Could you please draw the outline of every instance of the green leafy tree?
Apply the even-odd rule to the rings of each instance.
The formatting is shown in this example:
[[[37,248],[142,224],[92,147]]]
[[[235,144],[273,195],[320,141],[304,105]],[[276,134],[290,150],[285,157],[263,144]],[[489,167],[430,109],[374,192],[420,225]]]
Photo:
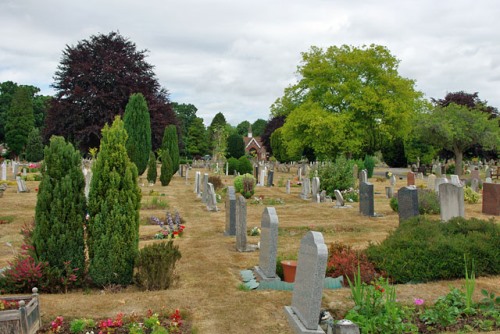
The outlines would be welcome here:
[[[270,138],[270,142],[273,154],[277,161],[282,162],[287,162],[288,158],[285,145],[284,145],[282,136],[281,131],[281,129],[276,129],[272,134]]]
[[[157,177],[157,167],[156,158],[154,152],[151,151],[149,155],[148,170],[147,174],[147,178],[148,182],[153,184],[156,183]]]
[[[40,132],[37,128],[33,128],[29,134],[27,143],[26,148],[26,160],[34,162],[41,161],[44,156],[44,148],[41,137]]]
[[[189,140],[189,135],[188,130],[191,125],[196,117],[197,108],[192,104],[186,104],[182,103],[172,102],[172,107],[176,115],[179,122],[180,128],[181,139],[179,143],[180,150],[180,154],[187,155],[191,152],[187,151]]]
[[[21,154],[25,149],[28,139],[29,134],[34,126],[34,118],[32,101],[29,88],[21,85],[15,92],[13,96],[11,105],[6,115],[5,136],[5,141],[11,152],[15,155]]]
[[[456,175],[462,175],[462,164],[464,152],[475,144],[479,144],[488,149],[498,149],[500,146],[500,130],[497,119],[489,119],[489,115],[481,110],[475,109],[471,109],[466,106],[451,103],[445,107],[437,106],[430,112],[422,116],[416,126],[420,135],[421,140],[437,147],[443,148],[452,151],[455,157]]]
[[[286,142],[295,137],[307,136],[318,128],[318,123],[331,130],[327,136],[322,134],[309,139],[307,145],[321,158],[328,157],[333,158],[339,151],[351,155],[358,155],[362,152],[372,154],[379,149],[383,141],[398,137],[405,138],[411,127],[414,112],[423,108],[422,94],[414,89],[415,81],[401,77],[398,73],[398,61],[385,47],[377,45],[358,47],[344,45],[340,47],[332,46],[325,50],[313,46],[309,51],[302,54],[302,62],[298,67],[299,81],[286,88],[283,95],[271,107],[272,116],[287,116],[295,119],[287,119],[283,133]],[[319,119],[296,115],[299,111],[306,114],[311,112],[323,117]],[[295,152],[299,143],[295,140],[290,149]],[[313,106],[313,110],[308,110],[305,105]],[[314,122],[311,126],[303,122]],[[307,133],[301,134],[303,128]]]
[[[117,284],[126,285],[131,283],[135,259],[138,252],[139,232],[139,215],[141,196],[141,191],[137,183],[137,168],[129,159],[126,149],[127,134],[122,120],[117,115],[111,127],[106,124],[102,131],[102,137],[98,156],[92,167],[93,175],[90,188],[88,204],[88,210],[90,217],[88,229],[89,274],[95,285]]]
[[[233,134],[228,137],[227,142],[227,157],[233,157],[238,159],[239,158],[244,155],[245,155],[245,146],[244,141],[241,135],[237,134]]]
[[[194,157],[200,157],[208,153],[209,144],[208,143],[208,136],[207,131],[203,123],[203,119],[198,117],[193,120],[191,125],[188,130],[189,138],[189,142],[187,143],[188,151]]]
[[[64,272],[66,268],[65,262],[71,261],[70,265],[71,269],[78,268],[77,274],[83,274],[85,266],[84,245],[84,233],[83,229],[85,221],[86,201],[84,193],[85,183],[81,165],[81,155],[71,144],[66,142],[63,137],[52,136],[49,146],[45,146],[45,158],[41,169],[42,177],[39,187],[35,211],[35,224],[32,239],[35,251],[40,261],[46,262],[61,275],[68,276],[74,272]]]
[[[215,115],[207,129],[209,142],[209,151],[213,151],[220,140],[221,129],[225,129],[227,122],[225,116],[220,112]]]
[[[125,110],[123,121],[124,121],[124,127],[127,132],[128,138],[126,143],[126,147],[129,158],[136,166],[138,170],[138,174],[142,175],[146,169],[149,157],[149,153],[152,149],[151,134],[150,117],[146,100],[141,93],[131,94]]]
[[[161,168],[160,181],[163,187],[164,186],[168,186],[172,178],[173,174],[172,167],[172,163],[171,156],[168,150],[169,149],[163,149],[161,152]]]
[[[253,167],[251,161],[245,156],[243,156],[238,159],[238,169],[239,173],[243,175],[244,174],[251,173],[249,174],[253,173]]]
[[[266,127],[267,123],[268,122],[262,119],[257,119],[252,125],[252,133],[254,137],[258,137],[262,136]]]
[[[162,144],[162,149],[168,151],[170,156],[171,161],[172,175],[178,171],[179,167],[179,159],[180,161],[179,150],[177,130],[176,126],[170,125],[165,128]]]
[[[214,128],[212,137],[213,141],[213,157],[215,160],[219,160],[225,157],[227,149],[227,142],[228,134],[225,126],[219,126]]]
[[[250,125],[251,125],[250,122],[246,121],[243,121],[236,126],[237,132],[239,135],[243,136],[247,136]]]

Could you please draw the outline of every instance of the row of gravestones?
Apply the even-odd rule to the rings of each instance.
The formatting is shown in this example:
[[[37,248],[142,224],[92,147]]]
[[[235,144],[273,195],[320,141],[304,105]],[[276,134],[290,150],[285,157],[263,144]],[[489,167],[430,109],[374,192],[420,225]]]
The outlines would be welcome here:
[[[22,169],[22,175],[26,177],[27,171],[26,167],[29,165],[23,164],[18,163],[14,161],[11,163],[12,167],[12,179],[16,179],[20,166]],[[7,179],[7,164],[4,160],[1,165],[1,175],[0,180],[2,181],[6,181]]]
[[[198,197],[201,197],[203,203],[205,203],[208,211],[214,212],[218,211],[217,204],[217,200],[215,190],[213,184],[208,182],[209,175],[205,172],[202,180],[201,174],[198,170],[195,175],[195,187],[194,191]]]

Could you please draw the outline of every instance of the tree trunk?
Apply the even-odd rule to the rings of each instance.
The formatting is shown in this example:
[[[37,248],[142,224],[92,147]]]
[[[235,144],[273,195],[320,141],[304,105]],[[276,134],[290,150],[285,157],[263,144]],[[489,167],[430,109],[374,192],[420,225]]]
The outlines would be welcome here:
[[[463,153],[462,151],[458,149],[454,149],[455,159],[455,174],[461,177],[463,168],[462,169]]]

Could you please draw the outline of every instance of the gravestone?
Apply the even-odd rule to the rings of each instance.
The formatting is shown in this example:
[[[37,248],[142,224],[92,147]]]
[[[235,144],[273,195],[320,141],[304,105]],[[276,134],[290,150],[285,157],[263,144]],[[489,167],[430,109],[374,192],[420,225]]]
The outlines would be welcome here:
[[[390,186],[394,188],[395,187],[397,182],[397,178],[395,174],[392,174],[390,178]]]
[[[311,191],[310,188],[310,179],[307,177],[305,177],[302,182],[302,190],[300,196],[301,199],[307,200],[309,199],[309,195]]]
[[[320,202],[322,203],[326,201],[326,190],[322,190],[320,194]]]
[[[359,209],[361,214],[363,215],[372,217],[375,216],[374,207],[374,188],[373,184],[365,182],[361,182],[359,189]]]
[[[236,249],[241,252],[245,252],[247,249],[247,217],[246,200],[242,195],[238,195],[236,201]]]
[[[84,194],[88,201],[91,181],[92,179],[92,169],[90,168],[85,167],[83,168],[83,172],[85,183]]]
[[[408,172],[407,175],[407,186],[414,186],[415,184],[415,174],[412,172]]]
[[[3,181],[7,180],[7,166],[5,162],[3,162],[2,165],[2,175],[1,180]]]
[[[265,184],[266,171],[267,170],[263,169],[260,171],[259,186],[264,186]]]
[[[18,193],[22,193],[29,192],[29,190],[26,185],[25,181],[19,176],[17,176],[16,179],[17,187],[17,191]]]
[[[435,191],[435,187],[436,177],[434,174],[432,174],[428,176],[427,181],[427,188],[432,190]]]
[[[207,186],[208,191],[207,192],[207,207],[208,211],[214,212],[218,211],[217,204],[216,195],[213,184],[212,183],[208,183]]]
[[[16,179],[18,172],[18,162],[17,164],[14,160],[13,165],[13,179]]]
[[[487,165],[485,168],[485,178],[491,178],[491,168]]]
[[[274,186],[273,185],[273,183],[274,171],[272,170],[269,171],[267,186],[270,187]]]
[[[472,178],[471,181],[471,188],[474,192],[478,192],[479,186],[479,179],[475,178]]]
[[[259,180],[259,167],[260,166],[256,165],[254,167],[254,176],[256,180]]]
[[[22,170],[22,176],[26,176],[27,174],[27,170],[28,169],[24,168]]]
[[[437,177],[441,177],[442,175],[442,167],[441,163],[438,163],[436,167],[436,169],[435,173]]]
[[[186,166],[185,177],[185,182],[186,186],[188,184],[189,174],[189,166]]]
[[[180,177],[184,177],[184,165],[180,164],[182,165],[179,165],[179,173]]]
[[[367,171],[364,169],[360,172],[359,179],[360,184],[364,182],[365,183],[369,182],[368,181],[367,175]]]
[[[194,191],[194,193],[199,194],[199,183],[200,173],[198,170],[195,174]]]
[[[471,172],[471,181],[472,179],[476,179],[480,180],[480,176],[479,171],[478,169],[473,169]]]
[[[500,216],[500,184],[484,183],[483,186],[483,194],[482,213],[491,215]]]
[[[319,324],[323,287],[323,283],[325,276],[328,253],[328,249],[320,232],[310,231],[302,238],[300,246],[291,306],[285,306],[285,311],[289,323],[296,333],[324,333]]]
[[[450,178],[450,182],[453,184],[461,186],[462,185],[460,179],[458,175],[451,175]]]
[[[254,268],[256,275],[262,281],[267,281],[280,280],[276,273],[277,246],[278,240],[278,217],[274,207],[268,207],[264,209],[261,220],[260,248],[259,259],[259,265]]]
[[[317,196],[320,189],[320,181],[319,177],[313,177],[312,180],[312,195],[314,199],[316,199],[316,195]]]
[[[389,186],[390,187],[385,187],[386,195],[387,198],[389,199],[393,197],[394,196],[394,192],[393,187]]]
[[[419,216],[418,198],[418,194],[417,190],[414,185],[408,187],[404,187],[398,190],[398,204],[399,222],[401,222],[415,216]]]
[[[298,169],[298,173],[299,181],[302,181],[302,169],[300,166]]]
[[[228,176],[229,174],[228,166],[228,162],[226,162],[225,171],[225,175]]]
[[[286,193],[289,194],[290,194],[291,181],[289,180],[287,180],[286,187]]]
[[[441,220],[445,222],[449,220],[454,217],[465,217],[464,210],[464,191],[463,187],[450,183],[443,183],[439,185],[439,196],[441,216]]]
[[[202,198],[202,202],[206,204],[208,203],[208,177],[209,177],[207,173],[204,173],[203,180],[203,187]]]
[[[336,189],[334,192],[336,200],[336,206],[339,207],[343,207],[345,204],[345,202],[342,195],[340,191]]]
[[[448,179],[445,177],[438,177],[440,178],[436,178],[435,183],[435,192],[438,193],[439,193],[439,186],[444,183],[448,183]]]
[[[492,183],[492,178],[491,177],[487,177],[485,180],[485,183]]]
[[[236,236],[236,195],[234,186],[228,186],[228,195],[226,199],[225,205],[226,215],[226,220],[225,235],[232,236]]]

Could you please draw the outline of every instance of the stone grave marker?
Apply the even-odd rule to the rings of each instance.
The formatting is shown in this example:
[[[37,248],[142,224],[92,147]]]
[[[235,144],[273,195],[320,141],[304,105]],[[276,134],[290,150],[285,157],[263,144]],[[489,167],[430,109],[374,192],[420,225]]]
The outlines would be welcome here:
[[[301,199],[307,200],[309,199],[309,195],[311,191],[310,188],[310,179],[307,177],[305,177],[302,181],[302,190],[300,196]]]
[[[373,184],[365,182],[361,182],[359,189],[359,209],[361,214],[363,215],[372,217],[375,216],[374,207],[374,188]]]
[[[26,185],[25,181],[19,176],[17,176],[16,179],[17,187],[17,191],[18,193],[22,193],[29,192],[29,190]]]
[[[208,203],[208,179],[209,175],[206,173],[204,173],[203,180],[203,187],[202,198],[202,202],[206,204]]]
[[[2,173],[1,180],[3,181],[7,180],[7,167],[6,162],[3,162],[1,166],[2,166]]]
[[[387,198],[389,199],[393,197],[394,195],[394,191],[392,186],[388,186],[390,187],[385,187],[386,195]]]
[[[318,195],[320,188],[320,181],[319,177],[313,177],[312,180],[312,195],[315,200],[316,198],[317,194]]]
[[[485,183],[492,183],[492,178],[491,177],[487,177],[485,180]]]
[[[254,167],[254,176],[256,180],[259,180],[259,167],[260,166],[256,165]]]
[[[369,182],[368,181],[367,175],[367,171],[364,169],[360,172],[359,179],[360,184],[364,182],[365,183]]]
[[[214,212],[218,211],[217,204],[216,195],[213,184],[212,183],[208,183],[207,186],[208,191],[207,192],[207,207],[208,211]]]
[[[260,171],[259,186],[264,186],[265,184],[266,171],[267,170],[263,169]]]
[[[278,217],[274,207],[266,207],[263,212],[261,220],[260,248],[259,257],[259,265],[254,268],[256,275],[262,281],[280,280],[276,273],[277,250],[278,236]]]
[[[321,203],[326,202],[326,190],[322,190],[320,194],[320,201]]]
[[[272,187],[273,186],[274,170],[270,170],[268,176],[267,185],[268,187]]]
[[[427,188],[432,190],[435,191],[435,187],[436,177],[434,174],[432,174],[428,176],[427,181]]]
[[[445,177],[438,177],[440,178],[436,178],[435,183],[435,192],[438,193],[439,193],[439,186],[444,183],[448,183],[448,179]]]
[[[189,174],[189,166],[186,166],[185,177],[185,182],[186,186],[188,184]]]
[[[478,169],[473,169],[471,172],[471,181],[472,179],[476,179],[480,180],[480,176],[479,171]]]
[[[451,175],[450,177],[450,181],[452,184],[459,185],[459,186],[462,185],[460,179],[458,175]]]
[[[478,192],[479,186],[479,179],[475,178],[472,178],[471,181],[471,188],[474,192]]]
[[[325,277],[328,252],[321,232],[310,231],[302,238],[299,251],[296,275],[291,306],[285,306],[285,310],[289,323],[296,333],[324,333],[319,324],[323,286],[323,282]]]
[[[439,196],[441,216],[441,220],[445,222],[449,220],[454,217],[465,217],[464,210],[464,191],[463,187],[452,183],[443,183],[439,185]]]
[[[398,190],[398,204],[399,222],[401,222],[415,216],[419,216],[418,196],[418,192],[415,186],[410,186],[408,187],[404,187]]]
[[[238,195],[236,201],[236,249],[241,252],[245,252],[247,249],[247,215],[246,200],[242,195]]]
[[[491,178],[491,168],[487,165],[486,164],[485,171],[485,178],[489,178],[487,177]]]
[[[291,181],[289,180],[287,180],[286,187],[286,193],[289,194],[290,194]]]
[[[22,172],[22,176],[27,176],[27,169],[24,167],[23,166]]]
[[[407,186],[414,186],[415,184],[415,174],[411,171],[407,173]]]
[[[395,187],[397,182],[397,178],[395,174],[392,174],[390,178],[390,185],[391,187]]]
[[[345,207],[345,202],[341,193],[339,190],[335,189],[334,192],[334,193],[336,200],[336,208],[341,208]]]
[[[236,236],[236,195],[234,186],[228,186],[228,195],[226,199],[225,206],[226,215],[225,220],[226,220],[225,235],[232,236]]]
[[[200,177],[201,173],[198,171],[196,171],[195,176],[194,188],[194,192],[198,195],[200,193],[199,184]]]
[[[16,179],[18,172],[18,165],[14,160],[13,165],[13,179]]]
[[[482,213],[491,215],[500,216],[500,184],[488,183],[483,183],[483,194]]]

